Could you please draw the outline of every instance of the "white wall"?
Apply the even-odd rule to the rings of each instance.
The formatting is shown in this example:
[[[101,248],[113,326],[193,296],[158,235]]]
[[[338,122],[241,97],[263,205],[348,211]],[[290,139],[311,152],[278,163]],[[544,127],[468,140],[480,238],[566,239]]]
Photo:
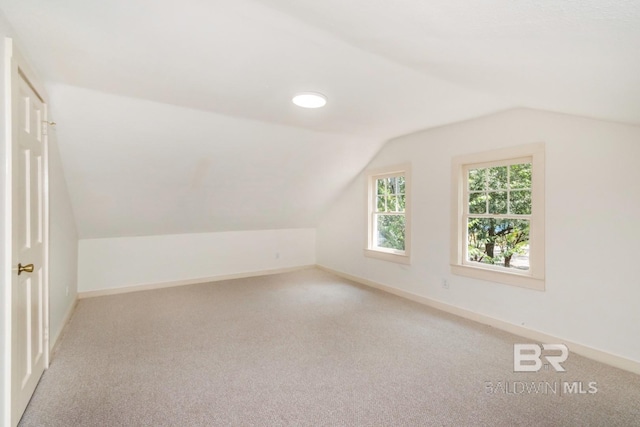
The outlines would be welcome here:
[[[184,281],[297,267],[315,264],[315,229],[283,229],[275,230],[242,231],[134,237],[91,239],[81,239],[79,243],[79,292],[111,290],[124,287]]]
[[[363,257],[366,231],[365,182],[363,174],[346,190],[317,229],[317,264],[376,282],[633,360],[640,361],[640,280],[636,269],[640,236],[640,127],[630,126],[532,110],[518,109],[486,117],[417,133],[391,141],[370,164],[371,168],[407,162],[413,163],[413,204],[412,265],[406,266]],[[546,291],[542,292],[450,275],[449,271],[451,160],[454,155],[543,141],[546,145]],[[450,281],[450,289],[441,288],[442,277]]]
[[[49,297],[50,341],[51,347],[55,344],[74,306],[77,295],[78,236],[75,219],[60,158],[55,130],[49,130],[49,195],[50,199],[49,252]],[[55,111],[53,111],[50,120],[55,118]]]

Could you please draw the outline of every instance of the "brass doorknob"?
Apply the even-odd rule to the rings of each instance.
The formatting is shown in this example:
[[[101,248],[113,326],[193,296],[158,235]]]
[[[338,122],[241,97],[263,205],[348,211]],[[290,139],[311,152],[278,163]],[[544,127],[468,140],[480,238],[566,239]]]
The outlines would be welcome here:
[[[18,266],[18,274],[19,276],[22,272],[26,272],[30,273],[34,271],[34,265],[32,264],[23,265],[19,263]]]

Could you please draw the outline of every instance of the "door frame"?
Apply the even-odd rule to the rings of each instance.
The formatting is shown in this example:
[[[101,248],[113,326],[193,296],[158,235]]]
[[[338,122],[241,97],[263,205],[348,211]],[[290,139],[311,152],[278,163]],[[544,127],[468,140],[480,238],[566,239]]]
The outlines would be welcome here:
[[[14,131],[17,125],[17,109],[19,104],[17,99],[19,78],[24,78],[34,91],[42,100],[44,107],[44,122],[48,121],[48,97],[38,77],[17,49],[12,38],[6,37],[4,41],[5,45],[4,71],[5,75],[5,158],[5,186],[4,223],[5,243],[4,288],[5,306],[3,311],[5,316],[4,322],[5,326],[4,334],[5,340],[3,346],[5,350],[4,383],[5,406],[4,411],[5,417],[4,424],[11,426],[17,425],[18,421],[13,419],[14,399],[12,395],[12,306],[13,297],[12,292],[16,270],[14,263],[13,242],[14,235],[13,226],[13,197],[14,193],[13,182],[14,153],[18,143],[18,132]],[[44,316],[44,358],[45,370],[49,365],[50,350],[49,335],[49,198],[48,142],[47,128],[46,124],[43,128],[43,227],[43,268]]]

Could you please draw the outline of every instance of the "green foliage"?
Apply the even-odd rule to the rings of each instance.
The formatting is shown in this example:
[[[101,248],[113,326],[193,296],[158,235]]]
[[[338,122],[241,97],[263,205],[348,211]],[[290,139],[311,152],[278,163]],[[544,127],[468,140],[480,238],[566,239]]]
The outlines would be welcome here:
[[[511,267],[510,263],[513,256],[517,254],[521,255],[525,254],[529,243],[530,221],[526,220],[500,219],[488,218],[470,218],[468,222],[468,260],[488,264],[501,264],[505,267]]]
[[[379,215],[378,218],[377,228],[378,232],[377,239],[377,246],[390,249],[403,250],[405,249],[405,219],[404,215]]]
[[[511,262],[514,255],[522,255],[527,253],[529,243],[530,223],[529,219],[519,219],[500,217],[503,215],[512,217],[531,214],[531,163],[474,169],[468,171],[468,188],[469,192],[468,207],[468,260],[488,264],[500,264],[505,267],[512,267]],[[487,214],[496,216],[487,218]]]

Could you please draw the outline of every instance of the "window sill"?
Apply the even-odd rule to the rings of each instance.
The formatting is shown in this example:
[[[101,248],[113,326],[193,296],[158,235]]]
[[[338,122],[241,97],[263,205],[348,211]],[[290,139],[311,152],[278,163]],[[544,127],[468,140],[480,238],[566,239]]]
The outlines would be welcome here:
[[[516,274],[477,267],[464,265],[451,265],[451,270],[452,274],[482,280],[494,282],[541,291],[545,291],[545,280],[542,278],[536,278],[528,275]]]
[[[382,260],[392,262],[409,265],[411,263],[410,256],[406,254],[401,254],[383,251],[370,249],[364,249],[364,254],[365,256]]]

